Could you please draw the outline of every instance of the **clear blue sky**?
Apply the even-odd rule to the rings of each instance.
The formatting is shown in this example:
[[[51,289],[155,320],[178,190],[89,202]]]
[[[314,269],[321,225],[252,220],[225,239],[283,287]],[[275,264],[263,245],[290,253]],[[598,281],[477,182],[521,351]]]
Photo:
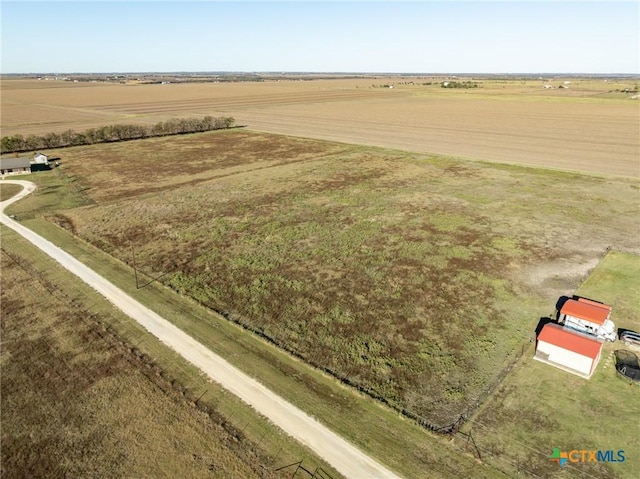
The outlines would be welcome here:
[[[206,71],[262,71],[468,73],[640,73],[640,6],[636,1],[563,2],[553,1],[515,2],[456,1],[294,2],[203,1],[195,2],[145,1],[139,2],[57,2],[1,1],[1,73],[74,72]]]

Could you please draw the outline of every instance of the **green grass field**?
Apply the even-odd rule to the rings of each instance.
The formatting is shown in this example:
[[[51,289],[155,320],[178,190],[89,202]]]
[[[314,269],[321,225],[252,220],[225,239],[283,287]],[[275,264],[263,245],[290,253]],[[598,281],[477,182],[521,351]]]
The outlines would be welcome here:
[[[10,184],[2,185],[0,182],[0,201],[3,201],[12,197],[20,191],[21,191],[22,187],[18,185],[14,185]]]
[[[574,286],[606,247],[637,250],[637,239],[628,229],[639,222],[637,181],[467,162],[451,159],[239,131],[64,150],[60,154],[64,170],[95,204],[50,215],[53,221],[131,266],[133,246],[140,269],[178,291],[262,334],[307,361],[433,423],[442,425],[453,421],[482,397],[485,387],[505,365],[505,359],[526,340],[539,306],[562,288]],[[33,208],[27,201],[14,211]],[[43,187],[41,199],[50,193]]]
[[[460,161],[446,158],[238,131],[63,150],[59,153],[65,174],[95,204],[51,214],[51,220],[131,266],[133,246],[139,268],[182,294],[227,315],[312,364],[434,424],[447,425],[482,399],[486,388],[504,368],[511,353],[526,340],[543,301],[576,284],[607,247],[637,250],[637,237],[631,233],[639,225],[637,181]],[[40,208],[26,200],[13,211],[19,214]],[[40,202],[50,194],[47,188],[40,189]]]
[[[446,478],[467,474],[472,468],[476,477],[504,477],[490,467],[478,467],[470,455],[464,453],[453,462],[449,460],[451,454],[460,455],[459,449],[452,449],[442,437],[433,435],[369,398],[343,386],[334,379],[313,369],[210,311],[156,283],[141,289],[136,288],[132,270],[127,266],[72,236],[63,229],[41,219],[29,219],[24,224],[52,241],[116,284],[132,296],[172,321],[211,349],[315,417],[406,477],[421,477],[427,470],[431,478]],[[337,479],[339,475],[304,449],[261,421],[250,410],[231,395],[220,390],[146,333],[135,323],[114,312],[110,306],[90,289],[56,267],[40,253],[28,247],[12,233],[3,229],[3,247],[14,253],[29,255],[51,282],[69,293],[74,301],[85,305],[92,313],[105,311],[105,324],[121,337],[129,339],[133,349],[149,357],[166,371],[166,376],[193,401],[200,397],[199,404],[214,411],[242,432],[242,436],[266,449],[266,465],[272,469],[304,459],[307,466],[321,467]]]
[[[533,347],[485,405],[473,421],[467,425],[488,462],[494,464],[514,474],[518,469],[532,477],[635,478],[640,475],[640,440],[638,419],[640,415],[640,384],[631,384],[616,373],[613,351],[626,348],[623,343],[605,343],[598,369],[590,380],[585,380],[532,359]],[[597,299],[613,306],[612,319],[618,327],[640,331],[640,257],[611,251],[576,292],[580,295]],[[621,463],[570,463],[561,468],[549,459],[554,447],[567,452],[573,450],[625,450],[627,459]]]
[[[426,470],[443,477],[461,476],[473,467],[472,451],[451,463],[447,455],[461,453],[371,400],[361,397],[233,324],[240,324],[307,362],[433,424],[446,425],[479,406],[527,346],[540,316],[549,313],[559,295],[574,292],[607,248],[638,253],[640,187],[637,180],[491,164],[241,131],[182,136],[178,141],[161,139],[60,150],[61,170],[30,176],[41,185],[37,195],[12,207],[11,213],[73,254],[246,371],[260,371],[260,380],[408,477],[417,477]],[[161,277],[161,283],[136,290],[132,272],[132,246],[142,279]],[[494,466],[512,475],[512,455],[507,454]],[[199,305],[226,314],[234,323],[218,318]],[[482,468],[473,477],[496,472]],[[58,194],[64,207],[56,208]],[[180,299],[173,291],[193,300]]]

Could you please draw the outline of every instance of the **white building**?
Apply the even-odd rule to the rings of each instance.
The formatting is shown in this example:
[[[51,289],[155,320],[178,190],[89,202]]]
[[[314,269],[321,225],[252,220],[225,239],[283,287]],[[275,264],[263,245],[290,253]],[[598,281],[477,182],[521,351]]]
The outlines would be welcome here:
[[[584,378],[589,379],[595,370],[600,359],[603,343],[592,337],[560,326],[553,323],[547,323],[538,334],[535,359]]]
[[[45,155],[41,153],[36,153],[34,156],[32,163],[48,165],[49,164],[48,157]]]

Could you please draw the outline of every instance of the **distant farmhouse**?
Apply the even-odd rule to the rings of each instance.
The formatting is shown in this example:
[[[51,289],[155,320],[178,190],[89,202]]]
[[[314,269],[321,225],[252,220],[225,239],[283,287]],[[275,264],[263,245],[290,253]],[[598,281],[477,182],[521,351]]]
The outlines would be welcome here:
[[[0,176],[3,178],[10,175],[28,174],[37,169],[41,169],[49,166],[49,161],[47,156],[39,152],[36,152],[33,158],[26,157],[10,158],[0,158]]]
[[[31,159],[27,157],[21,157],[17,158],[0,158],[0,176],[4,177],[10,175],[28,174],[31,173]]]

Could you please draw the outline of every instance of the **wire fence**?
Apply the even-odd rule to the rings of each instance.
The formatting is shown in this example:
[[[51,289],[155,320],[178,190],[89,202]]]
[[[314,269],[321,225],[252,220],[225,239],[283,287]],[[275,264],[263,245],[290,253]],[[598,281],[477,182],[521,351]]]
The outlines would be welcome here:
[[[87,346],[96,341],[105,341],[113,348],[121,350],[123,358],[130,363],[164,393],[183,400],[208,416],[210,421],[225,430],[232,444],[236,444],[251,457],[278,477],[310,477],[314,479],[333,479],[327,464],[318,463],[316,458],[301,457],[306,450],[273,425],[257,420],[252,409],[239,403],[233,395],[218,385],[212,382],[202,373],[191,373],[177,362],[167,363],[167,359],[158,363],[145,333],[140,333],[137,338],[128,339],[122,334],[124,329],[121,320],[108,313],[93,311],[97,305],[81,293],[72,296],[49,279],[50,272],[35,267],[27,258],[1,247],[2,254],[48,292],[54,298],[69,307],[74,312],[65,321],[79,320],[86,324],[90,334],[87,339]],[[65,366],[65,376],[69,378],[69,387],[82,382],[85,371],[79,370],[63,358]],[[43,351],[41,360],[46,361],[47,351]],[[31,357],[31,361],[37,361],[38,357]],[[300,466],[293,468],[282,464]]]
[[[56,166],[54,170],[61,180],[65,184],[76,194],[81,198],[86,205],[92,205],[96,202],[88,196],[86,192],[86,189],[82,187],[75,176],[68,174],[64,172],[64,168],[60,166]]]
[[[283,436],[279,439],[273,430],[264,427],[257,421],[250,420],[247,415],[227,405],[232,402],[225,391],[210,383],[205,377],[196,378],[188,385],[173,379],[164,387],[180,394],[222,426],[235,440],[246,442],[272,471],[282,471],[290,474],[323,479],[331,476],[321,465],[311,466],[304,463],[305,459],[300,459],[300,450],[291,449],[291,444]],[[429,431],[436,434],[450,436],[455,447],[474,456],[510,476],[524,474],[535,479],[541,476],[532,470],[525,459],[507,457],[496,450],[495,445],[485,439],[485,433],[489,437],[492,430],[476,419],[472,421],[470,430],[461,430],[466,421],[496,390],[525,354],[531,352],[533,341],[521,343],[509,357],[504,368],[465,411],[460,412],[456,420],[446,425],[437,425],[410,411],[389,405],[383,398],[379,398],[345,378],[337,377],[343,382],[374,398],[384,402]],[[49,293],[73,307],[85,321],[100,321],[90,312],[92,308],[83,306],[86,302],[65,294],[48,279],[46,272],[39,270],[19,256],[2,248],[8,258],[41,284]],[[143,362],[145,374],[152,379],[165,375],[146,352],[141,340],[125,344],[138,363]],[[223,316],[245,328],[279,345],[286,344],[286,337],[274,340],[233,314],[222,312]],[[542,461],[548,460],[549,451],[543,451],[510,436],[505,436],[512,444],[517,444]],[[592,477],[585,471],[581,471],[585,477]],[[335,372],[324,370],[336,377]],[[289,351],[292,355],[297,355],[296,351]]]

